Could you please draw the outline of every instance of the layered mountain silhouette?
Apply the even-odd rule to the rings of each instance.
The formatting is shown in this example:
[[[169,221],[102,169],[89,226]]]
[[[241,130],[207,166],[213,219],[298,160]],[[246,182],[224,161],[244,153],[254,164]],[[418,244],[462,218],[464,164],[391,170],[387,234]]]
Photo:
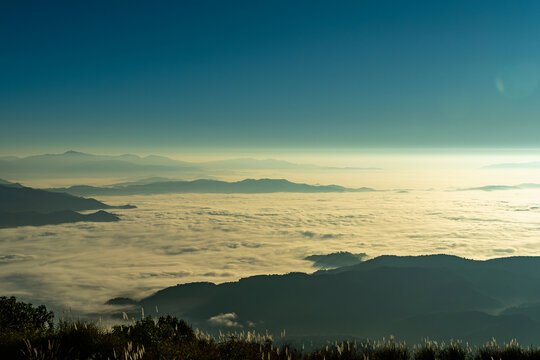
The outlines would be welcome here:
[[[128,154],[116,156],[88,154],[74,151],[68,151],[61,154],[51,154],[37,155],[21,158],[0,159],[0,173],[7,177],[67,177],[132,176],[150,173],[167,173],[181,171],[198,171],[192,164],[157,156],[140,157]]]
[[[214,172],[227,172],[239,170],[318,170],[327,169],[334,170],[339,169],[344,170],[348,169],[357,170],[372,170],[376,168],[346,168],[326,167],[307,164],[298,164],[272,159],[261,160],[249,158],[245,158],[195,163],[180,161],[160,156],[153,155],[142,157],[130,154],[120,155],[95,155],[70,150],[60,154],[47,154],[30,156],[22,158],[12,157],[0,157],[0,173],[9,178],[45,178],[50,177],[54,178],[63,177],[69,178],[84,177],[129,177],[154,175],[189,175],[190,178],[205,177]]]
[[[237,158],[239,159],[222,160],[198,163],[197,166],[204,169],[238,170],[265,170],[269,169],[276,170],[324,170],[322,169],[331,170],[380,170],[380,168],[369,168],[347,167],[337,167],[321,166],[310,164],[299,164],[281,160],[271,159],[262,159],[262,160],[250,158]]]
[[[523,342],[536,344],[540,343],[540,257],[517,257],[478,261],[443,255],[411,257],[383,256],[351,266],[310,274],[298,273],[256,276],[218,285],[211,283],[188,283],[167,288],[141,300],[137,305],[147,309],[159,308],[160,313],[168,313],[187,319],[197,327],[217,331],[215,319],[221,314],[235,314],[234,328],[269,330],[277,334],[284,329],[292,336],[366,337],[378,338],[392,334],[413,343],[421,342],[424,337],[438,340],[461,339],[478,345],[494,337],[500,341],[518,338]],[[521,307],[516,304],[530,304]]]
[[[522,183],[524,184],[514,185],[490,185],[478,187],[466,188],[459,189],[459,191],[490,191],[513,190],[537,189],[539,189],[540,188],[540,184],[532,183]]]
[[[60,192],[81,196],[112,195],[162,194],[173,193],[266,193],[286,192],[309,193],[346,192],[359,192],[376,191],[366,187],[355,189],[334,185],[312,185],[295,183],[282,179],[250,179],[234,182],[201,179],[192,181],[171,181],[137,184],[117,185],[106,187],[96,187],[83,185],[66,188],[58,188],[48,189],[49,191]]]
[[[94,199],[78,197],[67,194],[51,192],[43,190],[35,189],[3,181],[0,185],[0,227],[12,227],[30,225],[37,226],[51,224],[70,223],[84,221],[107,222],[119,220],[118,216],[102,211],[90,214],[81,214],[76,211],[106,209],[131,208],[135,207],[130,205],[118,206],[110,206]]]

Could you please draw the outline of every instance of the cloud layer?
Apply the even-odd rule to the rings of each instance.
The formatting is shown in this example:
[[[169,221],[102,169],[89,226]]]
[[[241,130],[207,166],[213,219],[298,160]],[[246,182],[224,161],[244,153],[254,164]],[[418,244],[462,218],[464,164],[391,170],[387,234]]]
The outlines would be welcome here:
[[[225,282],[251,275],[297,271],[313,272],[312,262],[303,260],[308,255],[346,251],[374,256],[385,254],[421,254],[444,253],[479,259],[513,255],[540,255],[540,203],[530,199],[539,199],[540,190],[510,190],[503,192],[467,192],[423,191],[346,194],[290,194],[226,195],[194,194],[108,198],[99,199],[111,203],[129,202],[137,205],[138,209],[114,211],[123,218],[119,223],[85,223],[0,230],[0,294],[17,296],[35,303],[44,302],[55,309],[72,308],[75,313],[106,314],[111,308],[102,304],[110,298],[118,296],[139,298],[159,289],[179,283],[198,281]]]

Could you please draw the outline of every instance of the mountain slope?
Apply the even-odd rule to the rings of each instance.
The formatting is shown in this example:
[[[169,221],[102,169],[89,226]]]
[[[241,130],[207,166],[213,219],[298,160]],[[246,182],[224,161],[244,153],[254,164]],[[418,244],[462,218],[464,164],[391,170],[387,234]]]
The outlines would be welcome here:
[[[21,188],[22,186],[21,184],[17,183],[15,183],[1,179],[0,180],[0,186],[14,187]]]
[[[25,226],[33,226],[54,225],[66,223],[85,222],[113,222],[121,220],[118,216],[101,210],[91,214],[80,214],[74,211],[67,210],[48,213],[32,212],[0,212],[0,228],[7,228]]]
[[[374,338],[392,334],[416,343],[426,336],[437,339],[460,338],[478,343],[489,340],[493,335],[508,336],[514,334],[524,341],[537,343],[540,336],[540,323],[525,314],[514,311],[504,315],[495,315],[501,310],[519,302],[530,302],[540,297],[540,275],[530,270],[540,268],[540,258],[505,258],[486,261],[474,261],[446,255],[412,257],[383,256],[352,266],[329,271],[320,271],[311,275],[300,273],[281,275],[256,276],[225,284],[195,283],[179,285],[162,290],[140,301],[139,305],[150,310],[158,305],[160,312],[173,314],[187,319],[200,328],[214,329],[208,319],[220,314],[235,313],[237,325],[263,331],[268,329],[276,333],[285,328],[290,335],[307,336],[327,335],[331,336],[348,335]]]
[[[52,192],[25,187],[16,187],[0,185],[0,211],[5,212],[21,212],[25,211],[48,212],[69,210],[76,211],[119,208],[108,205],[94,199],[89,199],[78,197],[72,195]],[[129,208],[132,206],[123,206],[123,208]]]
[[[189,178],[207,177],[215,173],[230,173],[236,171],[271,170],[297,170],[301,171],[322,170],[380,170],[376,168],[346,168],[330,167],[307,164],[297,164],[281,160],[244,158],[195,163],[176,160],[161,156],[151,155],[143,157],[131,154],[117,155],[95,155],[70,150],[60,154],[49,154],[35,155],[22,158],[12,157],[0,158],[0,174],[7,177],[19,178],[55,178],[64,177],[68,178],[87,177],[119,177],[160,176],[173,174],[177,176],[189,174]]]

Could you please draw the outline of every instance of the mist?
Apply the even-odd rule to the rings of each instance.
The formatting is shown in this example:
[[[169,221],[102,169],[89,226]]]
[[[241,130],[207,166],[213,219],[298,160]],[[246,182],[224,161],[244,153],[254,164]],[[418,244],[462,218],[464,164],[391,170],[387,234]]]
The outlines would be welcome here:
[[[306,256],[344,251],[367,254],[368,258],[384,254],[411,255],[443,253],[478,259],[520,255],[540,255],[540,246],[537,241],[540,234],[540,203],[530,199],[538,198],[539,190],[511,190],[494,192],[474,191],[394,191],[342,194],[194,194],[106,197],[98,199],[111,203],[133,203],[137,209],[115,210],[122,220],[115,223],[88,223],[7,229],[0,230],[1,249],[0,259],[2,291],[6,294],[45,303],[58,308],[70,308],[81,313],[106,315],[110,308],[103,305],[109,298],[121,296],[138,299],[166,286],[195,281],[225,282],[256,274],[279,274],[295,271],[312,272],[316,270]]]

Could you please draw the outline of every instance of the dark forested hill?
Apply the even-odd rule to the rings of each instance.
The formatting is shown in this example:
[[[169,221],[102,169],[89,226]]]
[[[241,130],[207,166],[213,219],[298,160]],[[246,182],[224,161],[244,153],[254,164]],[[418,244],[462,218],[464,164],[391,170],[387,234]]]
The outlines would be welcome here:
[[[46,212],[70,210],[75,211],[119,208],[108,205],[94,199],[83,198],[67,194],[53,192],[25,187],[16,187],[8,185],[0,185],[0,211],[5,212],[14,212],[29,211]]]
[[[0,228],[18,227],[31,225],[32,226],[53,225],[67,223],[84,222],[82,221],[93,222],[112,222],[121,220],[118,216],[101,210],[97,212],[89,214],[82,214],[69,210],[66,210],[49,213],[31,212],[0,212]]]
[[[540,271],[540,258],[517,257],[484,261],[476,261],[445,255],[412,257],[383,256],[353,266],[311,274],[295,273],[284,275],[255,276],[224,284],[200,283],[183,284],[164,289],[140,301],[139,305],[150,310],[158,306],[161,312],[169,313],[188,319],[199,327],[213,329],[220,314],[234,314],[234,321],[223,322],[222,327],[268,329],[276,333],[286,328],[288,334],[301,336],[340,335],[361,336],[375,338],[393,334],[412,342],[419,342],[425,337],[440,339],[460,338],[475,343],[481,343],[495,336],[501,341],[516,337],[528,343],[540,343],[540,324],[536,308],[526,308],[521,312],[514,304],[537,302],[540,297]],[[513,311],[500,313],[511,306]]]
[[[70,223],[84,221],[102,222],[119,221],[119,216],[102,211],[91,214],[80,214],[76,211],[121,208],[134,208],[130,205],[118,206],[110,206],[94,199],[78,197],[67,194],[51,192],[43,190],[29,188],[16,184],[14,185],[9,183],[0,185],[0,228],[23,226],[29,225],[38,226],[52,224]]]

